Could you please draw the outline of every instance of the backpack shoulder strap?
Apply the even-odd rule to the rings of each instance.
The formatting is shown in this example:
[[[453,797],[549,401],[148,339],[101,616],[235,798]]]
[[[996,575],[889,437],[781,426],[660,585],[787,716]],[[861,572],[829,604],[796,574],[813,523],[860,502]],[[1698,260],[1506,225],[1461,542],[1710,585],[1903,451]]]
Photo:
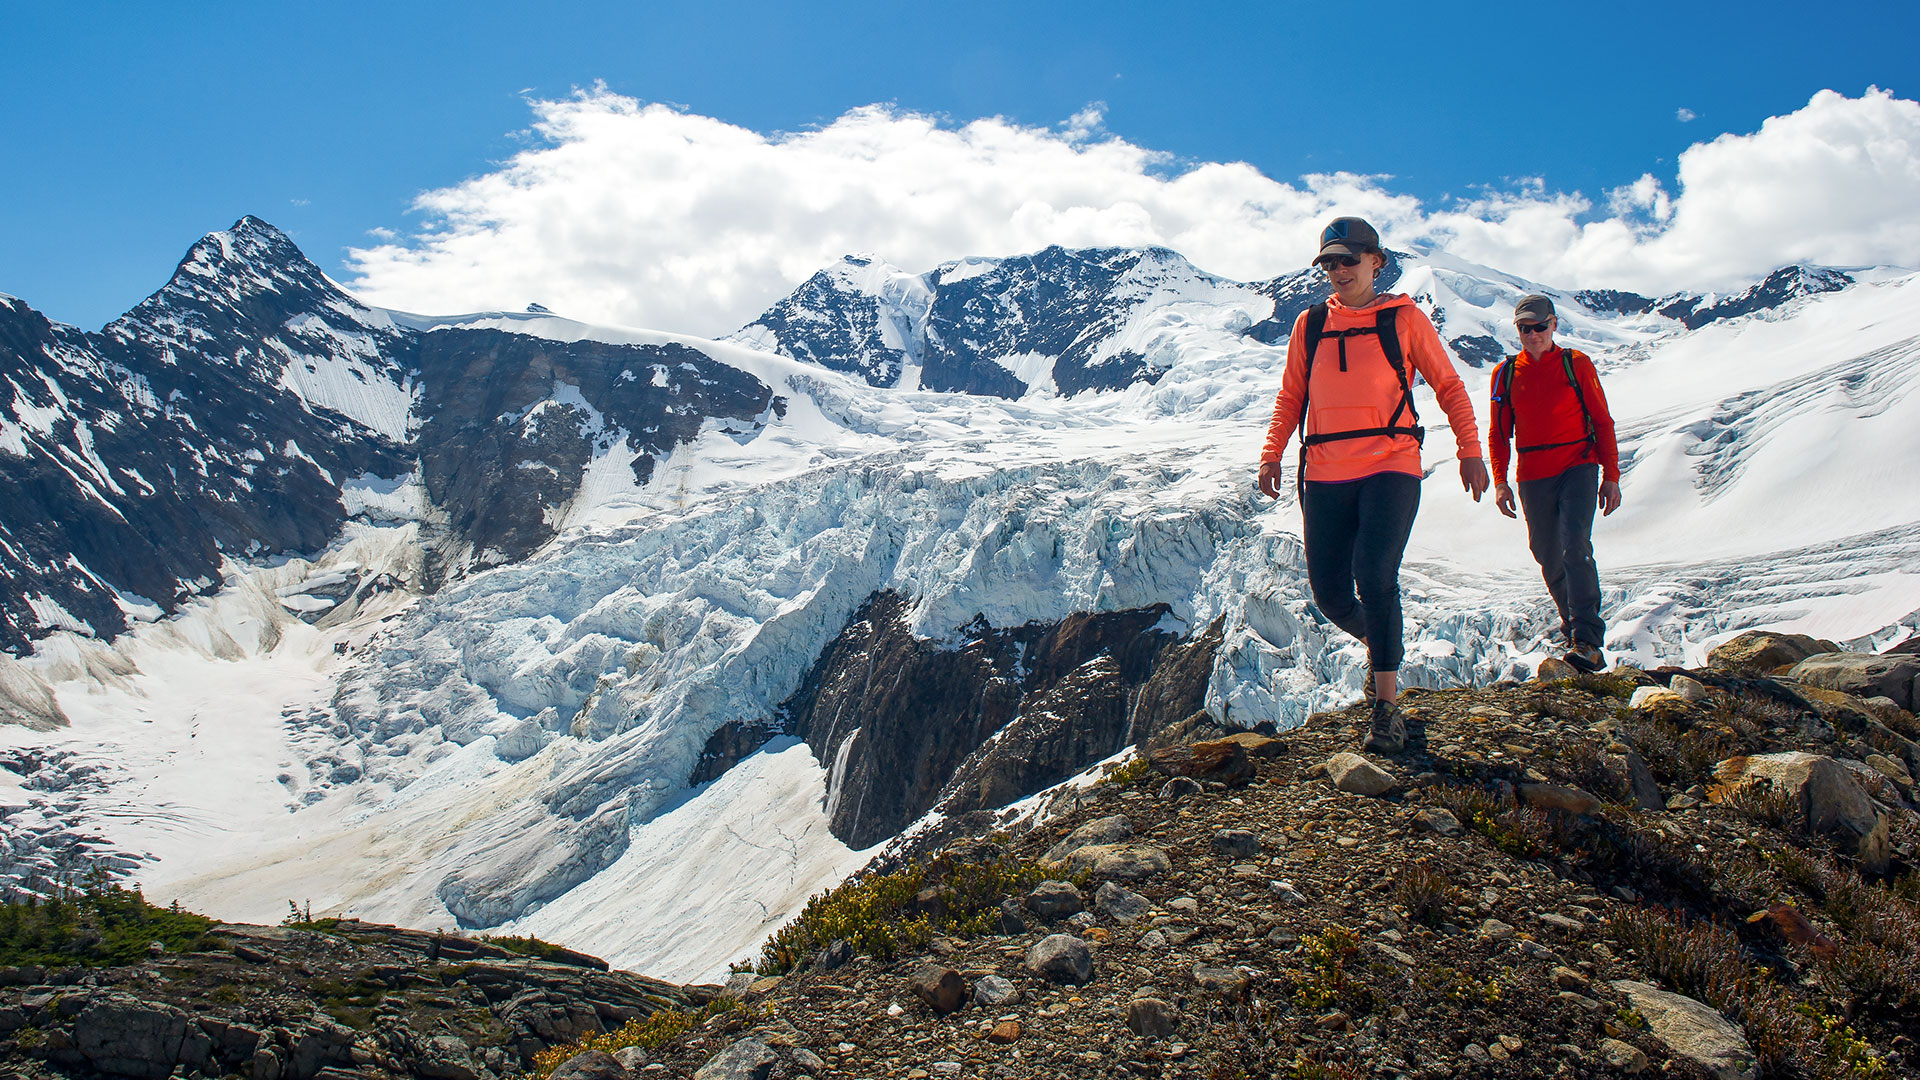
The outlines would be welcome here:
[[[1301,395],[1300,413],[1297,422],[1299,445],[1296,473],[1296,495],[1299,503],[1304,504],[1304,477],[1308,444],[1307,421],[1313,363],[1329,317],[1329,305],[1324,301],[1312,305],[1308,310],[1304,332],[1305,377]]]
[[[1563,368],[1582,413],[1586,432],[1586,441],[1594,443],[1597,450],[1597,437],[1593,423],[1591,412],[1585,400],[1583,390],[1579,381],[1575,374],[1572,360],[1573,350],[1562,347]]]
[[[1518,356],[1508,355],[1496,366],[1492,376],[1493,387],[1490,402],[1494,422],[1498,424],[1503,413],[1505,418],[1505,430],[1508,438],[1512,437],[1515,424],[1514,410],[1510,398],[1514,363]]]
[[[1387,307],[1376,313],[1376,334],[1380,345],[1401,386],[1402,397],[1389,422],[1388,427],[1397,426],[1402,411],[1408,415],[1410,425],[1419,423],[1411,392],[1411,385],[1406,361],[1397,332],[1397,307]]]

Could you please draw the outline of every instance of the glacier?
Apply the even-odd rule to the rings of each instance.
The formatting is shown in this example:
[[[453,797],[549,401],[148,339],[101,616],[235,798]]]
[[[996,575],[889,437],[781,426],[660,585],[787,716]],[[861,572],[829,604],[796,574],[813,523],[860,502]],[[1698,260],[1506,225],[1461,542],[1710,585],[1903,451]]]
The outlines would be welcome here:
[[[750,425],[709,423],[638,479],[617,439],[556,517],[558,534],[525,559],[477,568],[430,592],[418,586],[434,512],[415,477],[349,476],[354,517],[325,552],[255,561],[229,553],[222,586],[111,641],[55,633],[24,658],[0,660],[0,694],[66,722],[0,728],[1,764],[32,755],[33,770],[0,769],[0,805],[9,832],[109,860],[154,896],[235,920],[276,921],[290,902],[404,925],[536,934],[666,978],[711,979],[867,857],[826,833],[831,770],[790,739],[776,739],[708,783],[687,784],[710,738],[729,723],[772,727],[812,662],[872,593],[908,596],[915,635],[955,643],[976,620],[1003,627],[1164,603],[1178,632],[1223,623],[1206,709],[1228,725],[1292,727],[1359,696],[1364,650],[1318,616],[1306,589],[1296,506],[1257,495],[1253,478],[1284,351],[1248,331],[1278,313],[1281,293],[1189,272],[1163,256],[1112,262],[1124,303],[1098,340],[1074,341],[1076,379],[1115,356],[1138,358],[1133,379],[1064,397],[1032,343],[1011,328],[985,360],[1028,374],[1018,395],[921,389],[933,287],[1031,288],[1027,269],[967,260],[918,279],[867,260],[819,284],[865,296],[810,321],[868,331],[879,345],[842,371],[818,363],[762,322],[727,342],[577,323],[540,312],[431,318],[372,310],[369,324],[418,330],[491,328],[545,340],[684,346],[762,381],[787,407]],[[1920,631],[1920,275],[1880,269],[1695,325],[1640,304],[1559,291],[1566,341],[1596,356],[1620,428],[1626,505],[1596,526],[1612,657],[1641,665],[1700,662],[1715,641],[1762,624],[1871,647]],[[1461,493],[1439,431],[1403,576],[1409,644],[1404,686],[1480,684],[1530,673],[1556,625],[1519,525]],[[1396,285],[1434,313],[1484,418],[1487,354],[1511,349],[1511,302],[1541,285],[1435,253],[1400,257]],[[340,360],[285,376],[293,389],[391,437],[412,426],[408,375],[375,366],[346,329]],[[353,396],[353,362],[380,376],[374,393]],[[779,326],[810,322],[799,292]],[[1424,387],[1415,401],[1430,424],[1443,416]]]

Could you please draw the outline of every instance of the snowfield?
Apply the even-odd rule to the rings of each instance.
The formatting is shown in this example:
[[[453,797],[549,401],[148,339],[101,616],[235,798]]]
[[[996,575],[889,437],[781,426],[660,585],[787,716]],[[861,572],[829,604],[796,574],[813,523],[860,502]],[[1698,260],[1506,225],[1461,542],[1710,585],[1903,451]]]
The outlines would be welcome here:
[[[48,639],[29,660],[0,662],[0,684],[11,696],[49,690],[70,724],[45,731],[0,726],[7,752],[66,757],[64,791],[0,784],[9,831],[87,830],[150,896],[229,919],[277,922],[289,903],[419,927],[536,934],[664,978],[712,979],[867,858],[827,834],[828,772],[803,745],[780,738],[698,789],[685,784],[709,737],[726,722],[767,724],[856,608],[877,589],[910,597],[916,634],[949,641],[978,616],[997,627],[1164,602],[1184,632],[1225,619],[1207,707],[1230,724],[1290,727],[1359,695],[1363,648],[1319,618],[1307,594],[1292,492],[1271,503],[1252,486],[1285,350],[1244,336],[1266,299],[1208,282],[1150,282],[1101,355],[1138,354],[1166,372],[1156,382],[1062,398],[1043,377],[1019,400],[920,391],[911,352],[890,387],[772,352],[765,330],[725,343],[571,322],[544,314],[385,319],[418,329],[477,325],[563,340],[686,344],[759,377],[788,403],[755,434],[712,427],[636,484],[624,448],[592,467],[559,537],[529,560],[476,573],[425,597],[407,589],[356,592],[348,605],[304,602],[383,575],[413,581],[425,496],[412,478],[351,478],[362,521],[312,560],[230,564],[226,587],[179,617],[146,623],[110,646],[68,634]],[[1625,506],[1595,526],[1613,658],[1642,665],[1699,662],[1716,641],[1761,624],[1877,648],[1920,627],[1920,275],[1879,272],[1845,288],[1691,331],[1655,314],[1608,316],[1566,301],[1567,340],[1596,356],[1621,436]],[[1409,646],[1403,684],[1442,687],[1529,675],[1557,624],[1517,523],[1460,491],[1442,411],[1422,387],[1429,476],[1403,574]],[[1444,310],[1444,336],[1509,336],[1512,301],[1539,286],[1437,255],[1411,264],[1396,288]],[[288,357],[290,385],[383,431],[407,431],[409,387],[389,381],[353,398],[336,370]],[[926,302],[896,275],[876,266],[842,276],[906,305]],[[1485,423],[1488,368],[1459,367]],[[1010,354],[1004,365],[1033,375],[1038,359]]]

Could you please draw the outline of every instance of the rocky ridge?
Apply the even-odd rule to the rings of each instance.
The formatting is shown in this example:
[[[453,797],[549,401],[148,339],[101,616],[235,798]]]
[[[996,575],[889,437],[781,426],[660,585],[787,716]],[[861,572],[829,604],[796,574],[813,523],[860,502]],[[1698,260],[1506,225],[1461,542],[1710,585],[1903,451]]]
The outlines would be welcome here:
[[[1322,715],[1280,739],[1193,727],[1095,785],[1065,789],[1023,826],[932,852],[902,888],[883,936],[849,919],[857,890],[885,894],[888,878],[851,883],[801,917],[854,935],[828,942],[796,932],[776,939],[758,973],[738,974],[727,991],[746,1005],[667,1041],[606,1040],[553,1075],[734,1077],[1489,1076],[1913,1076],[1920,972],[1910,945],[1920,927],[1920,821],[1913,804],[1920,727],[1910,710],[1860,684],[1826,690],[1793,673],[1807,653],[1781,636],[1747,636],[1721,651],[1710,669],[1613,672],[1405,695],[1414,738],[1406,755],[1368,759],[1355,753],[1365,716],[1359,707]],[[1832,791],[1746,784],[1728,762],[1797,754],[1835,764]],[[1825,807],[1858,796],[1887,838],[1880,863]],[[1011,885],[1002,896],[968,895],[987,878]]]

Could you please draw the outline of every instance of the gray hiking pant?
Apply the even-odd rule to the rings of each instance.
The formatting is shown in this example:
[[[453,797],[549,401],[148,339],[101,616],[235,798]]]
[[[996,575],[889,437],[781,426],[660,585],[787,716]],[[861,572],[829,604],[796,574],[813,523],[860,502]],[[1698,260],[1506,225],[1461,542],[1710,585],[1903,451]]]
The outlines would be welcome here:
[[[1563,627],[1575,643],[1603,647],[1605,628],[1600,615],[1601,594],[1591,538],[1599,485],[1600,465],[1589,464],[1572,467],[1554,477],[1520,482],[1515,486],[1527,524],[1531,551],[1542,572],[1543,579],[1560,615]]]

